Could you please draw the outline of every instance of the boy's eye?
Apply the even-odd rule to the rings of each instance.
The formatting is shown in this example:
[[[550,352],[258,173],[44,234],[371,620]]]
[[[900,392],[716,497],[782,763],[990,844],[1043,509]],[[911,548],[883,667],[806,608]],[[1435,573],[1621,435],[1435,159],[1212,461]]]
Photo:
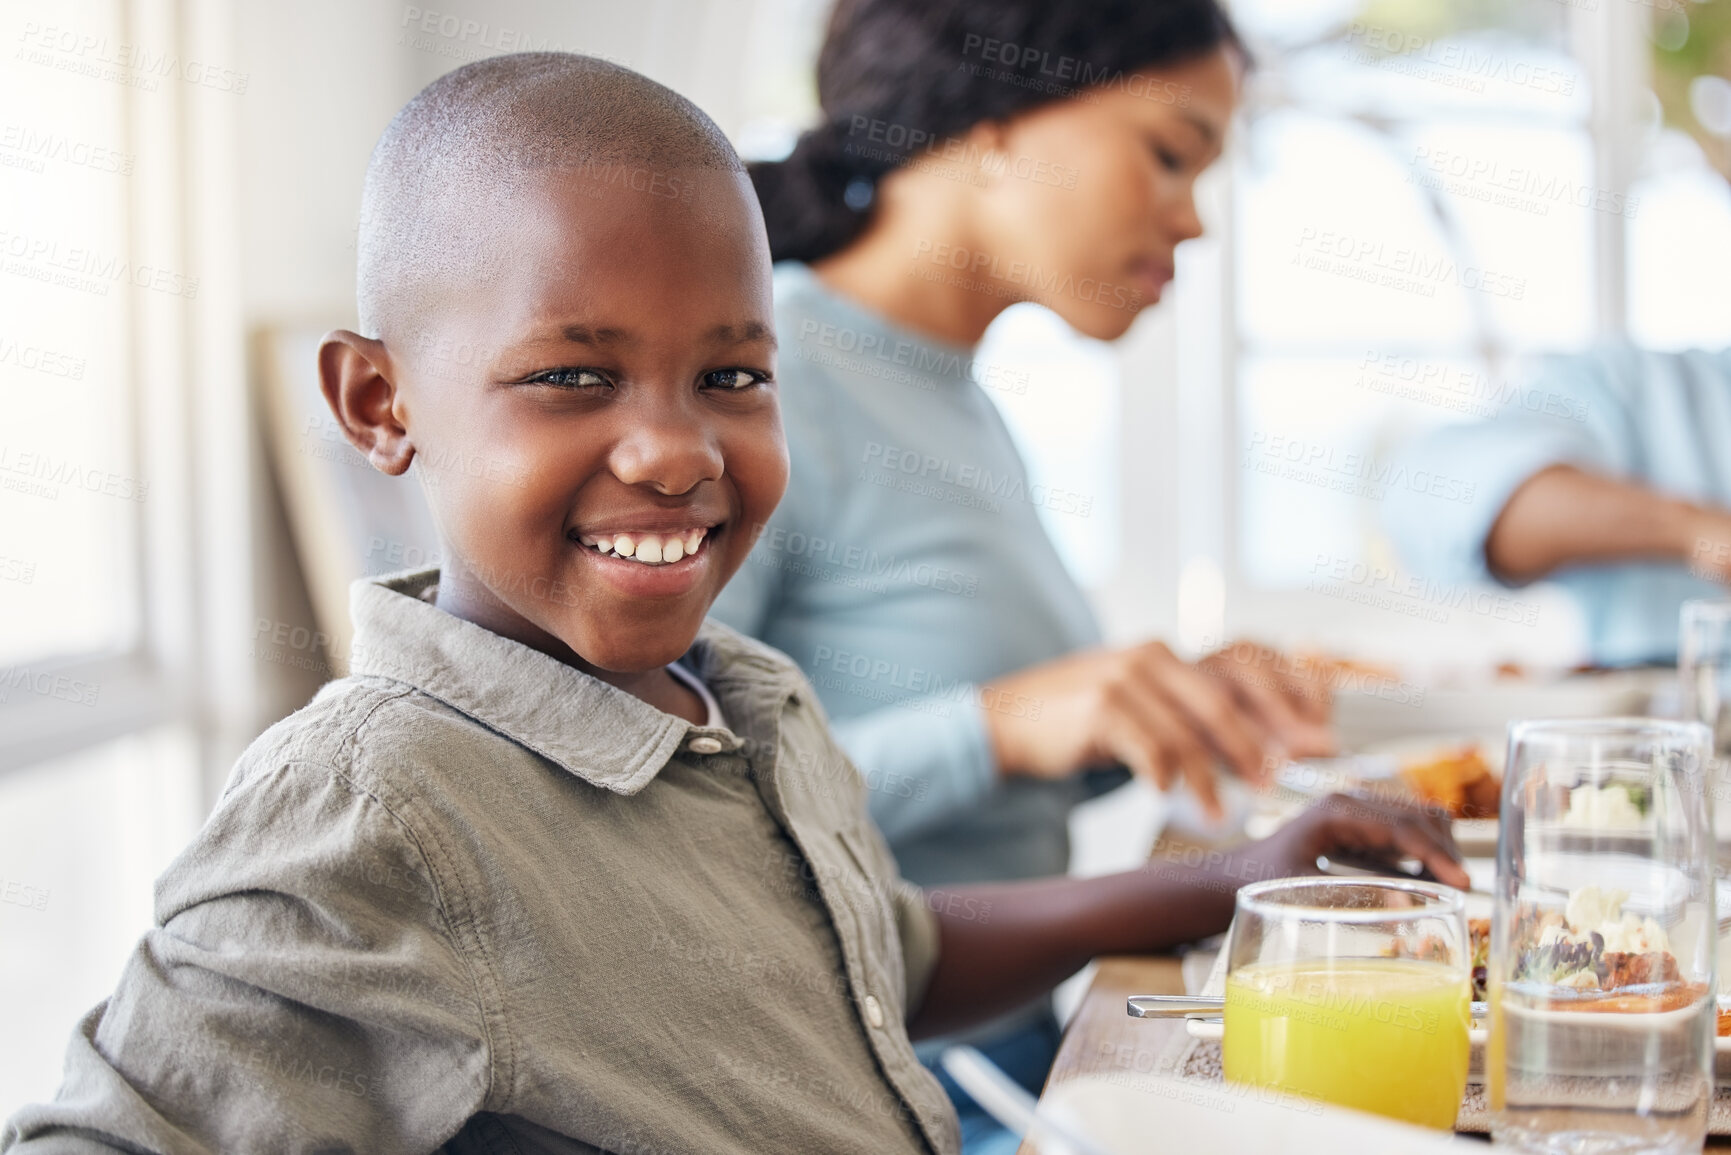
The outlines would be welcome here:
[[[744,390],[768,380],[768,374],[755,370],[739,368],[729,368],[707,372],[703,377],[703,382],[707,387],[728,391]]]
[[[1170,150],[1162,146],[1156,145],[1153,150],[1159,163],[1171,173],[1181,173],[1185,167],[1183,160]]]
[[[560,368],[539,373],[529,379],[532,383],[544,383],[569,388],[594,388],[611,384],[604,375],[597,371],[585,368]]]

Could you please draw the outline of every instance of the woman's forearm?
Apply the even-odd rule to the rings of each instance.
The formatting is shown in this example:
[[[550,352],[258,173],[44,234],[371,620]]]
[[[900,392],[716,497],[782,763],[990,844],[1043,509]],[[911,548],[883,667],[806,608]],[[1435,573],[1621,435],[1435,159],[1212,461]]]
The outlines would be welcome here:
[[[1508,500],[1485,540],[1485,558],[1490,572],[1501,580],[1517,584],[1535,581],[1569,564],[1647,559],[1688,560],[1695,539],[1713,531],[1711,523],[1723,516],[1657,492],[1641,484],[1587,473],[1574,467],[1558,465],[1543,469],[1523,483]]]

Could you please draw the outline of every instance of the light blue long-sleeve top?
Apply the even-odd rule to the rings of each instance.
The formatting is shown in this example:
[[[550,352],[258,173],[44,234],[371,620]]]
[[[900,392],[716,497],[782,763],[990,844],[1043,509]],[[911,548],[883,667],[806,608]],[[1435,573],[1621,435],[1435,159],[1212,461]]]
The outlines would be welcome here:
[[[1492,526],[1516,488],[1545,467],[1560,464],[1643,483],[1670,496],[1731,508],[1731,349],[1667,354],[1618,345],[1583,354],[1545,358],[1503,392],[1496,414],[1480,422],[1440,427],[1410,446],[1406,463],[1475,485],[1472,502],[1431,502],[1395,487],[1385,507],[1387,526],[1406,562],[1432,581],[1490,582],[1483,546]],[[1680,605],[1687,598],[1727,596],[1723,587],[1691,575],[1683,563],[1642,562],[1565,568],[1551,578],[1571,592],[1583,611],[1592,659],[1607,666],[1675,660]]]
[[[1099,777],[1050,782],[999,776],[989,746],[983,711],[1039,711],[1043,703],[1002,699],[981,689],[988,681],[1100,642],[1088,602],[1040,523],[1037,502],[1054,500],[1053,492],[1030,486],[1023,462],[992,400],[976,380],[971,351],[904,330],[831,291],[802,263],[778,263],[774,283],[781,406],[792,466],[788,490],[752,553],[711,611],[717,618],[784,651],[806,670],[829,716],[840,744],[867,778],[872,815],[889,839],[904,876],[922,885],[1062,874],[1068,866],[1067,811],[1101,784]]]

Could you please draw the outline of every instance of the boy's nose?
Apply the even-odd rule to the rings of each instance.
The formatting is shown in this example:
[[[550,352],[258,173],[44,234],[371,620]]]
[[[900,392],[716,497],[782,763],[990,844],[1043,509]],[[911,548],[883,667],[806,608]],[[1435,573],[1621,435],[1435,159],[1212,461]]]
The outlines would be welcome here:
[[[609,460],[612,473],[627,485],[647,485],[664,494],[676,495],[688,492],[703,482],[717,479],[723,474],[723,458],[718,444],[711,432],[689,414],[676,412],[636,415],[626,433],[617,440]]]

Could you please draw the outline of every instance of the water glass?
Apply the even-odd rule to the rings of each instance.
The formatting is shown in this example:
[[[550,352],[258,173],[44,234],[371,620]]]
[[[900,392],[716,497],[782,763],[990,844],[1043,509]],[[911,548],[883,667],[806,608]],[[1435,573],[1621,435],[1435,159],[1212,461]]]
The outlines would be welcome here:
[[[1470,955],[1462,893],[1442,885],[1387,879],[1303,879],[1267,881],[1240,889],[1229,941],[1222,1062],[1227,1079],[1443,1129],[1452,1128],[1461,1102],[1469,1059]]]
[[[1707,799],[1712,737],[1701,723],[1639,718],[1512,723],[1505,769],[1489,971],[1490,1033],[1485,1067],[1495,1140],[1522,1151],[1576,1155],[1700,1151],[1713,1089],[1715,934],[1712,825]]]

